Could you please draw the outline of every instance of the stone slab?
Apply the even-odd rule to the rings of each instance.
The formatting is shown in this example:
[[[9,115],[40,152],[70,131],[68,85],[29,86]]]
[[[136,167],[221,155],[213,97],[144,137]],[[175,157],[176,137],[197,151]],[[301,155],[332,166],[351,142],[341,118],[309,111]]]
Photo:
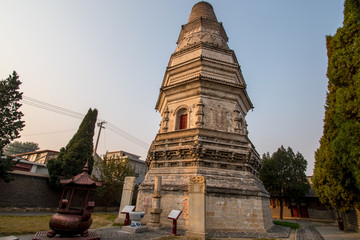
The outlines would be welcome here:
[[[5,237],[0,237],[0,240],[18,240],[19,238],[15,236],[9,236]]]
[[[133,227],[127,226],[123,226],[122,229],[122,231],[132,233],[141,233],[149,231],[148,227],[147,226]]]

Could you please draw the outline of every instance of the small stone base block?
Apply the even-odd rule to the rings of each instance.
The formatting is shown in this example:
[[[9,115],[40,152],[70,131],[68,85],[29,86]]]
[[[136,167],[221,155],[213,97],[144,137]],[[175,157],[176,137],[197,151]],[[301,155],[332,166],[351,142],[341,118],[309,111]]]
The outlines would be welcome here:
[[[160,223],[151,223],[151,222],[147,224],[147,227],[150,229],[157,230],[162,228],[162,224]]]
[[[123,231],[131,233],[140,233],[149,231],[148,227],[147,226],[133,227],[127,226],[123,226],[122,228],[122,232]]]
[[[65,240],[78,240],[76,239],[83,240],[100,240],[100,236],[94,231],[89,230],[89,235],[85,237],[78,235],[79,236],[67,237],[61,237],[57,235],[58,236],[51,237],[51,238],[47,236],[47,232],[49,231],[45,231],[37,232],[33,238],[33,240],[60,240],[58,239]]]

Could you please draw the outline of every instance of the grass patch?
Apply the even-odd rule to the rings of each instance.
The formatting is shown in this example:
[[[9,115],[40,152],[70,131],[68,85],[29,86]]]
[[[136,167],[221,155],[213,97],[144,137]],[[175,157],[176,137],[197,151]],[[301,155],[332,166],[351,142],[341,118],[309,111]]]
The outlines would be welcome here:
[[[0,216],[0,236],[15,235],[19,235],[30,234],[34,233],[38,231],[44,231],[49,229],[49,220],[51,216],[52,215],[46,215],[44,216]]]
[[[293,229],[298,229],[300,228],[299,224],[290,222],[278,221],[273,221],[274,224],[277,225],[289,227]]]
[[[124,225],[124,223],[113,223],[112,226],[119,227],[125,226]]]
[[[111,226],[118,215],[116,214],[106,214],[94,213],[93,215],[92,213],[93,222],[90,229],[100,228],[104,227]]]
[[[0,236],[16,235],[20,235],[33,234],[39,231],[45,231],[49,230],[49,221],[52,215],[34,216],[0,216]],[[95,213],[92,214],[93,222],[91,228],[97,228],[106,227],[112,224],[117,216],[117,214],[103,214]]]

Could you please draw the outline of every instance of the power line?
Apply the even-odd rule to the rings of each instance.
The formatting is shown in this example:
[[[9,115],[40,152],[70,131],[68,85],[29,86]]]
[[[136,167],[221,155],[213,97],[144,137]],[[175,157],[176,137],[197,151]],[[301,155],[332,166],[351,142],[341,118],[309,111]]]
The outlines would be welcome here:
[[[148,144],[141,140],[122,130],[118,128],[114,125],[108,122],[107,128],[112,132],[127,139],[127,140],[132,142],[137,145],[144,148],[148,148],[149,146]]]
[[[29,134],[21,135],[22,137],[27,136],[31,136],[44,135],[57,133],[70,132],[70,131],[72,132],[76,131],[76,129],[72,129],[70,130],[64,130],[58,131],[46,132],[34,134]]]
[[[59,108],[54,105],[53,105],[38,101],[34,101],[30,99],[24,97],[24,98],[22,101],[23,103],[45,110],[57,113],[63,115],[79,119],[81,119],[85,116],[83,114],[77,113],[74,112],[70,110],[66,110],[59,107]]]
[[[23,100],[30,102],[32,102],[34,104],[42,105],[42,106],[57,110],[58,111],[62,112],[76,116],[83,118],[84,116],[85,115],[71,110],[54,105],[45,102],[39,101],[41,100],[36,100],[36,99],[25,96],[23,96]]]
[[[23,96],[22,102],[25,104],[45,110],[60,114],[66,116],[75,118],[79,119],[83,119],[85,115],[74,111],[45,102],[32,98],[25,96]],[[110,123],[111,122],[106,121],[107,126],[109,130],[117,135],[122,137],[131,142],[139,146],[144,148],[148,148],[149,146],[147,143],[141,140],[129,133],[121,129],[115,125]],[[100,119],[98,119],[99,122],[102,122],[106,120]]]

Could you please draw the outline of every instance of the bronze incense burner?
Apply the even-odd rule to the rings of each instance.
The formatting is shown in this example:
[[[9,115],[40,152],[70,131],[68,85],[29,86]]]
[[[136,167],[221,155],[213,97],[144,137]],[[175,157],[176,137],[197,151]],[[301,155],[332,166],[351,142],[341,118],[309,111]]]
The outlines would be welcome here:
[[[95,204],[93,200],[95,190],[97,186],[101,186],[101,183],[94,181],[88,173],[88,164],[87,162],[83,169],[83,173],[77,175],[70,179],[62,180],[60,182],[66,185],[62,194],[57,211],[50,219],[49,226],[51,230],[47,232],[47,237],[54,237],[58,234],[62,237],[73,237],[79,234],[83,238],[89,236],[89,229],[92,223],[92,219],[91,215],[93,211]]]

